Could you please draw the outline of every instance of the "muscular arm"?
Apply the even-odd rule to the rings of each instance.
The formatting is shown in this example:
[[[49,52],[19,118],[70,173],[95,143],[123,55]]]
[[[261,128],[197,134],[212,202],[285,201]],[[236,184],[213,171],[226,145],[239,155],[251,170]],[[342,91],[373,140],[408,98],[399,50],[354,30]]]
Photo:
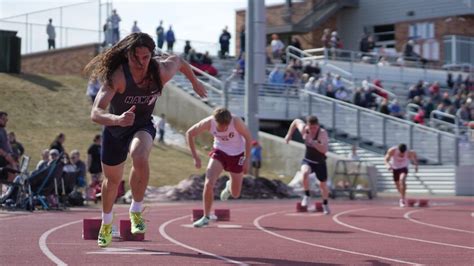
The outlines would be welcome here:
[[[206,97],[207,93],[203,86],[196,77],[189,64],[182,58],[175,55],[171,55],[163,61],[160,62],[161,65],[160,70],[160,76],[164,85],[179,71],[184,74],[191,83],[195,92],[201,97]]]
[[[113,126],[117,125],[118,116],[107,112],[106,109],[116,92],[109,84],[104,84],[99,91],[93,104],[91,112],[91,120],[96,123],[107,126]]]
[[[390,163],[390,161],[393,155],[395,150],[394,148],[390,148],[387,152],[387,153],[384,158],[385,165],[386,165],[389,170],[393,168],[392,167]]]
[[[295,119],[291,124],[285,137],[286,144],[287,143],[289,143],[295,131],[297,128],[302,135],[303,137],[304,133],[305,123],[300,119]]]
[[[326,131],[321,129],[320,133],[317,140],[314,140],[312,141],[312,145],[315,149],[324,154],[326,154],[328,150],[328,136]]]
[[[206,131],[210,130],[211,117],[208,117],[195,124],[187,130],[186,135],[186,139],[194,160],[196,168],[200,168],[200,159],[196,152],[194,140],[196,136]]]

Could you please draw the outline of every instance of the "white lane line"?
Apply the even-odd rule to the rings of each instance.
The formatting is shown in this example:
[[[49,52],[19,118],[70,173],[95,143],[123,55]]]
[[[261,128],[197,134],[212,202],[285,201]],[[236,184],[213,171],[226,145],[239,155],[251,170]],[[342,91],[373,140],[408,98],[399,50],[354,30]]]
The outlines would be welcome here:
[[[118,255],[116,254],[125,255],[170,255],[170,252],[166,252],[152,251],[142,248],[104,248],[98,251],[87,252],[86,254],[103,254]]]
[[[474,247],[470,247],[466,246],[451,244],[441,242],[431,241],[414,238],[406,237],[395,235],[383,233],[366,229],[358,227],[341,222],[338,218],[338,217],[348,213],[366,210],[368,209],[364,208],[362,209],[357,209],[345,211],[337,214],[338,215],[333,216],[333,220],[337,223],[343,226],[353,229],[373,234],[402,239],[432,244],[460,248],[472,250],[474,250]]]
[[[173,238],[166,233],[166,227],[170,224],[179,220],[187,218],[190,218],[190,215],[187,215],[172,219],[162,224],[161,225],[159,229],[160,234],[169,241],[175,244],[190,250],[216,258],[224,261],[228,263],[236,264],[241,265],[248,265],[248,264],[238,261],[227,258],[219,255],[202,250],[196,248],[185,244]]]
[[[454,231],[463,232],[467,233],[474,234],[474,232],[472,231],[465,230],[448,227],[432,224],[419,221],[414,219],[410,217],[411,214],[422,211],[423,210],[414,210],[404,214],[404,218],[405,218],[412,222],[428,226],[432,227],[437,228]]]
[[[79,221],[75,221],[64,224],[53,228],[49,230],[42,234],[39,240],[39,246],[41,250],[46,256],[47,257],[57,265],[65,266],[67,264],[61,260],[50,251],[46,243],[46,241],[49,235],[55,231],[64,227],[66,227],[73,224],[79,223],[83,220],[77,220]]]
[[[288,237],[274,232],[264,228],[259,223],[261,219],[277,214],[282,212],[275,212],[271,213],[265,214],[256,218],[253,223],[259,230],[280,238],[298,243],[312,246],[335,251],[357,255],[374,258],[400,263],[414,265],[421,265],[416,263],[400,260],[384,257],[370,254],[357,252],[348,250],[331,247],[324,245],[320,245]]]

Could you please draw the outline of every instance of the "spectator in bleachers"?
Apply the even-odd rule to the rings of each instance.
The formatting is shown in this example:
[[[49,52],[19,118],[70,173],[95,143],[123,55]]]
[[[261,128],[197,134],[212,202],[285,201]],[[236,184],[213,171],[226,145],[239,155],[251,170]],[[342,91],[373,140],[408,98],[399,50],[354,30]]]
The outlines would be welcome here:
[[[223,30],[219,38],[220,48],[220,58],[224,59],[228,56],[229,52],[229,50],[231,35],[228,31],[228,27],[226,26]]]
[[[470,117],[470,111],[466,103],[465,104],[464,103],[458,111],[457,110],[456,116],[459,117],[461,125],[465,125],[466,126],[469,122],[470,120],[474,120],[474,117]]]
[[[66,139],[65,134],[61,133],[59,134],[58,134],[53,142],[52,142],[50,146],[50,150],[52,150],[54,149],[60,153],[64,153],[65,151],[63,145],[63,144],[65,140]]]
[[[141,30],[137,25],[137,21],[135,20],[131,30],[131,33],[140,33],[141,31]]]
[[[411,102],[416,95],[417,97],[416,87],[414,86],[410,86],[408,93],[407,99]]]
[[[337,31],[333,31],[331,34],[330,43],[332,57],[334,58],[338,56],[336,50],[337,49],[342,49],[343,47],[342,41],[338,35]]]
[[[412,103],[418,105],[419,107],[423,107],[422,98],[419,96],[415,96],[411,102]]]
[[[46,32],[48,36],[48,50],[55,49],[55,41],[56,35],[55,28],[52,24],[52,20],[50,17],[47,27]]]
[[[435,108],[435,102],[433,98],[428,98],[428,99],[424,105],[423,108],[425,111],[425,118],[428,119],[429,119],[431,113]]]
[[[295,84],[297,80],[296,74],[291,67],[287,67],[285,70],[284,77],[284,84],[291,85]]]
[[[243,52],[241,57],[238,59],[236,67],[236,71],[239,75],[240,74],[241,79],[244,79],[245,75],[245,52]]]
[[[447,76],[447,78],[446,83],[449,89],[453,89],[454,87],[454,82],[453,78],[452,73],[448,73]]]
[[[242,25],[240,32],[240,37],[239,35],[240,41],[240,48],[239,59],[245,51],[246,34],[245,31],[245,25]]]
[[[170,24],[168,31],[166,32],[166,36],[167,50],[168,52],[173,53],[173,46],[176,40],[174,32],[171,25]]]
[[[185,58],[188,58],[189,53],[192,48],[190,44],[190,42],[191,41],[187,40],[185,42],[184,50],[184,54]]]
[[[358,87],[358,89],[357,87],[353,96],[353,104],[354,104],[361,107],[365,107],[366,105],[364,100],[364,96],[362,90],[362,88]]]
[[[326,96],[332,98],[336,99],[334,98],[336,98],[335,95],[334,88],[333,90],[333,86],[332,84],[328,84],[326,88]]]
[[[416,115],[413,118],[413,122],[419,124],[424,125],[425,112],[424,111],[422,107],[418,110],[418,111]]]
[[[120,16],[117,14],[117,10],[115,8],[110,18],[112,31],[112,46],[120,40],[120,33],[119,24],[121,20]]]
[[[56,149],[50,149],[49,152],[49,156],[47,166],[49,166],[54,160],[58,159],[60,154],[58,150]]]
[[[294,36],[293,35],[290,45],[293,46],[298,49],[301,50],[302,48],[301,44],[298,38]],[[291,50],[290,53],[296,55],[294,56],[300,57],[301,55],[299,51],[297,51]]]
[[[372,35],[364,34],[361,39],[360,42],[360,51],[363,53],[371,53],[375,47],[375,43],[374,43]],[[361,55],[364,56],[364,54]]]
[[[395,117],[403,119],[404,118],[403,115],[402,110],[399,104],[397,99],[394,99],[390,105],[390,115],[394,116]]]
[[[312,92],[317,92],[316,87],[315,88],[316,79],[314,77],[310,77],[306,83],[305,82],[304,89]]]
[[[349,102],[350,102],[349,97],[349,93],[347,89],[343,86],[338,88],[335,91],[335,98],[342,101]]]
[[[16,140],[16,137],[14,132],[12,130],[8,135],[9,142],[12,150],[12,156],[18,164],[21,157],[24,154],[25,150],[22,144]]]
[[[202,64],[208,65],[212,65],[213,62],[208,51],[206,51],[202,58]]]
[[[82,188],[86,186],[86,166],[84,162],[80,159],[80,153],[78,150],[74,150],[72,151],[71,152],[71,162],[75,167],[76,171],[80,172],[79,173],[76,180],[76,186],[80,188]]]
[[[463,94],[459,93],[455,95],[455,100],[454,98],[453,104],[457,110],[458,109],[462,107],[461,106],[465,100],[463,97]]]
[[[281,71],[280,67],[276,66],[275,66],[273,70],[270,73],[268,79],[269,77],[269,83],[278,84],[284,84],[285,82],[285,73],[282,71]]]
[[[444,92],[446,93],[443,93],[442,101],[443,105],[447,107],[452,105],[452,101],[451,100],[448,92]]]
[[[42,159],[37,163],[35,170],[40,170],[44,168],[48,165],[49,157],[49,149],[46,149],[42,151],[41,156]]]
[[[303,73],[305,73],[312,77],[314,77],[317,79],[319,78],[321,74],[321,70],[318,63],[315,61],[311,61],[313,62],[306,62],[303,68]]]
[[[390,115],[390,110],[389,106],[388,99],[383,98],[382,102],[379,108],[379,112],[384,113],[382,114]]]
[[[418,61],[422,63],[424,66],[427,62],[426,59],[423,58],[418,54],[414,51],[414,47],[415,43],[413,40],[409,40],[405,45],[403,50],[404,60],[407,61]]]
[[[378,64],[377,62],[377,66],[381,67],[390,66],[390,63],[387,61],[385,56],[381,56],[379,59]]]
[[[63,170],[63,172],[69,173],[73,173],[77,170],[75,165],[71,162],[70,156],[66,153],[64,153],[62,158],[64,163]]]
[[[272,59],[276,60],[280,60],[282,55],[284,52],[285,45],[283,43],[279,38],[280,37],[276,34],[272,34],[271,48],[272,54]]]
[[[163,25],[163,21],[161,19],[159,25],[156,29],[157,41],[157,47],[161,50],[163,46],[165,39],[165,33]]]
[[[462,74],[458,74],[457,79],[456,77],[455,85],[456,87],[460,87],[462,83],[463,84],[464,83],[463,80]]]
[[[374,89],[370,87],[366,86],[368,87],[364,87],[364,96],[366,107],[367,108],[374,110],[375,110],[377,106],[376,102],[376,98],[374,95]]]

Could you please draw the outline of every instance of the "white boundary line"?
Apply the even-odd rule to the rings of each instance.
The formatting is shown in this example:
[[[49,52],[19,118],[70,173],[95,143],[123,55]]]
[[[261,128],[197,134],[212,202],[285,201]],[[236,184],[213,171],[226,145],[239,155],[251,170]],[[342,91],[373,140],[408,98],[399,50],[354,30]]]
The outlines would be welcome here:
[[[409,221],[427,226],[448,230],[462,232],[467,233],[474,234],[474,232],[472,231],[465,230],[454,228],[437,225],[423,222],[416,220],[410,217],[411,214],[422,211],[423,210],[414,210],[404,214],[404,218],[408,219]]]
[[[374,255],[363,253],[348,250],[342,249],[326,246],[316,244],[288,237],[281,235],[266,229],[259,224],[259,221],[264,218],[277,214],[282,212],[274,212],[272,213],[268,213],[260,216],[255,219],[253,223],[258,229],[262,231],[277,237],[287,240],[299,243],[330,250],[357,255],[374,258],[385,260],[393,262],[414,265],[421,265],[416,263],[405,261],[390,258]]]
[[[190,215],[187,215],[172,219],[164,223],[159,227],[159,231],[161,235],[169,241],[175,244],[190,250],[216,258],[224,261],[228,263],[236,264],[241,265],[249,265],[242,262],[234,260],[215,254],[205,251],[196,248],[185,244],[173,238],[166,233],[166,227],[170,224],[179,220],[190,217]]]
[[[367,208],[361,208],[363,209],[358,209],[350,210],[339,213],[332,218],[335,222],[343,226],[353,229],[373,234],[402,239],[426,243],[439,245],[453,247],[474,250],[474,247],[471,247],[459,245],[445,243],[433,241],[424,240],[415,238],[399,236],[397,235],[388,234],[370,230],[358,227],[341,222],[338,218],[338,217],[348,213],[360,211],[365,210],[367,210]]]
[[[64,227],[66,227],[73,224],[79,223],[83,220],[79,220],[71,222],[52,228],[41,235],[41,236],[39,240],[39,246],[41,250],[46,256],[48,258],[56,264],[59,265],[63,266],[67,265],[66,263],[61,260],[51,252],[47,246],[46,242],[49,235],[55,231]]]

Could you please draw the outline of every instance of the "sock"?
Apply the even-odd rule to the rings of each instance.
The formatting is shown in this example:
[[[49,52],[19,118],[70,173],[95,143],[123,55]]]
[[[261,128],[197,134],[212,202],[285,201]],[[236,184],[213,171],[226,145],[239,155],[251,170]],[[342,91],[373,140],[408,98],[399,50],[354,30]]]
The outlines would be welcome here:
[[[113,212],[111,211],[110,213],[106,213],[102,212],[102,223],[105,224],[111,224],[113,219]]]
[[[309,197],[310,195],[310,191],[309,190],[305,190],[305,195]]]
[[[323,202],[324,205],[327,205],[328,204],[328,200],[326,199],[324,199]]]
[[[142,205],[143,201],[139,202],[136,202],[136,201],[132,199],[132,204],[131,202],[130,210],[128,211],[133,212],[141,212],[142,210]]]

